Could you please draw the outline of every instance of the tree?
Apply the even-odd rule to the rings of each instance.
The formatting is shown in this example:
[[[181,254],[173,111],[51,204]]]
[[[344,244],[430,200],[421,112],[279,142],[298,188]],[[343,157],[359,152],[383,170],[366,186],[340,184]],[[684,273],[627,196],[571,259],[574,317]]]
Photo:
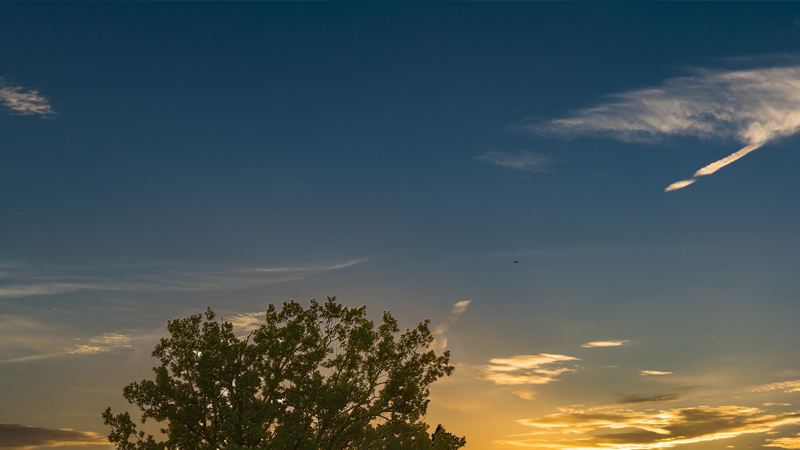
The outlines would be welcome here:
[[[433,340],[427,320],[399,335],[398,322],[386,311],[379,326],[366,318],[365,307],[348,308],[329,296],[324,305],[312,300],[307,310],[294,301],[284,302],[280,312],[271,304],[266,311],[265,324],[242,340],[236,337],[231,323],[217,320],[210,307],[204,314],[168,321],[169,339],[163,337],[152,353],[162,363],[154,369],[155,379],[132,383],[123,389],[124,397],[142,411],[141,423],[152,420],[162,424],[163,442],[138,430],[127,412],[114,415],[109,408],[103,413],[104,423],[112,428],[108,439],[120,450],[207,450],[274,449],[323,450],[457,449],[465,446],[465,440],[446,432],[440,425],[430,438],[423,419],[428,405],[429,385],[453,371],[447,350],[439,357],[429,347]]]

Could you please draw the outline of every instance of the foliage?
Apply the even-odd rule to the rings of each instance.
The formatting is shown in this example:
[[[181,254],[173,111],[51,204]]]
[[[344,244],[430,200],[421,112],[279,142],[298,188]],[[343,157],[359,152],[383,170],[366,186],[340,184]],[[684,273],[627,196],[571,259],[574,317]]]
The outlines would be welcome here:
[[[429,386],[436,380],[453,372],[448,351],[439,357],[428,348],[432,341],[427,320],[399,335],[398,322],[386,311],[379,326],[366,318],[365,307],[347,308],[329,297],[323,305],[313,300],[307,310],[294,301],[283,303],[281,311],[269,304],[264,324],[244,339],[236,338],[231,322],[216,321],[210,308],[204,314],[168,321],[169,339],[163,337],[152,353],[162,364],[154,368],[155,380],[136,381],[123,389],[124,397],[142,411],[142,424],[151,419],[164,425],[161,430],[164,442],[137,430],[128,412],[113,415],[109,407],[103,414],[105,424],[111,426],[110,441],[120,450],[191,450],[288,449],[311,450],[356,449],[459,449],[466,441],[447,432],[440,426],[430,438],[423,420],[428,404]]]

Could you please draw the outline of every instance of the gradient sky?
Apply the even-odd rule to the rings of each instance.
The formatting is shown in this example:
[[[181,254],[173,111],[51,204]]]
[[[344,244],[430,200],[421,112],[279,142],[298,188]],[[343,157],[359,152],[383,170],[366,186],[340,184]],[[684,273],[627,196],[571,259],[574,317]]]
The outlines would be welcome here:
[[[245,328],[269,303],[335,296],[346,305],[365,305],[372,318],[389,309],[406,328],[430,317],[439,347],[451,350],[456,373],[434,385],[427,421],[467,438],[469,450],[529,448],[594,450],[800,448],[800,236],[800,152],[800,9],[796,3],[198,3],[1,3],[0,18],[0,449],[106,450],[102,410],[134,411],[121,397],[124,385],[151,376],[151,351],[169,319],[196,314],[208,307]]]

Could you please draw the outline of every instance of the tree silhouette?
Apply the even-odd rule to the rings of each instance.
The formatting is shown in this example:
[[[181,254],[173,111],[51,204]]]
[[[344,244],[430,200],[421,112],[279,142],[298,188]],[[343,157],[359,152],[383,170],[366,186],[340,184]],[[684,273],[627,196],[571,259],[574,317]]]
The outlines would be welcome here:
[[[448,351],[438,357],[429,347],[433,339],[427,320],[401,334],[395,319],[386,311],[379,326],[366,318],[365,307],[350,308],[337,303],[333,296],[322,305],[312,299],[308,309],[293,301],[284,303],[280,311],[269,304],[263,325],[244,339],[235,337],[232,323],[217,320],[209,307],[204,314],[168,321],[169,338],[163,338],[151,354],[162,362],[154,369],[155,379],[132,383],[123,389],[124,397],[142,411],[142,424],[151,419],[163,424],[161,440],[138,430],[127,412],[113,415],[109,407],[103,414],[104,422],[112,428],[108,439],[120,450],[186,450],[293,449],[301,450],[376,449],[426,449],[449,450],[463,447],[466,440],[447,433],[440,424],[431,438],[423,420],[428,404],[429,386],[438,379],[453,372]]]

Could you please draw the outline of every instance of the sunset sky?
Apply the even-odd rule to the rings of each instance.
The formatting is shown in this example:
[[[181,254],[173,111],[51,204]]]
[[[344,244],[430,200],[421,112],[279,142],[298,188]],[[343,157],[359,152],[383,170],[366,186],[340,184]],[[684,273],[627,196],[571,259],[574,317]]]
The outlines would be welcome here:
[[[438,349],[449,348],[456,373],[434,384],[426,422],[467,438],[466,450],[800,449],[800,112],[800,7],[795,3],[0,3],[0,450],[110,450],[102,410],[137,412],[122,396],[123,386],[152,376],[150,353],[170,320],[211,309],[245,330],[270,304],[332,297],[349,306],[365,305],[374,320],[388,309],[405,329],[429,317]]]

